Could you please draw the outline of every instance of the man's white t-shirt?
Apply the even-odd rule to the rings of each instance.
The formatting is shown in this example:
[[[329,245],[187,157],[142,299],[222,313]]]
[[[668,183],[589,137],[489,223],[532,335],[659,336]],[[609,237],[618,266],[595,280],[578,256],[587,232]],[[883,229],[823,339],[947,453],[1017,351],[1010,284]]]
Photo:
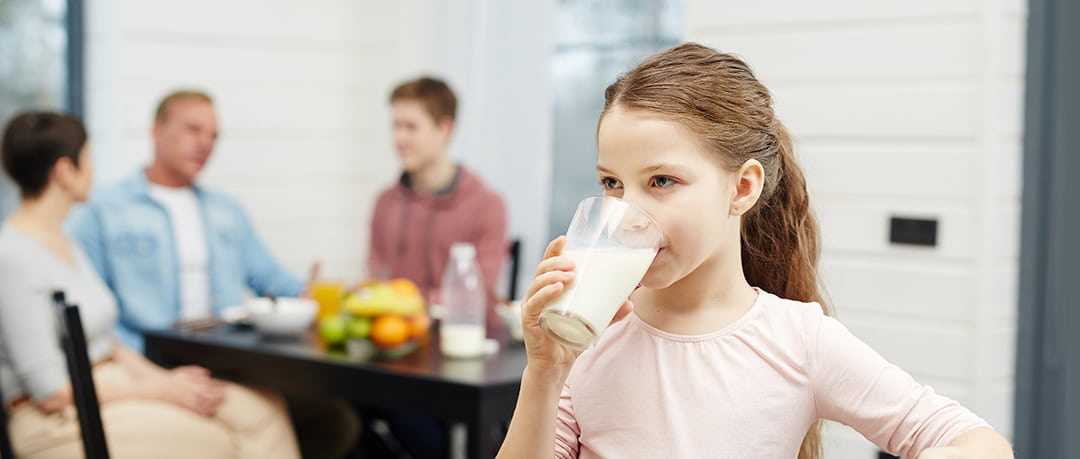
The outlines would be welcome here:
[[[191,187],[173,188],[149,184],[149,195],[166,209],[171,221],[180,277],[181,320],[197,319],[211,316],[209,276],[209,252],[202,215],[198,199]]]

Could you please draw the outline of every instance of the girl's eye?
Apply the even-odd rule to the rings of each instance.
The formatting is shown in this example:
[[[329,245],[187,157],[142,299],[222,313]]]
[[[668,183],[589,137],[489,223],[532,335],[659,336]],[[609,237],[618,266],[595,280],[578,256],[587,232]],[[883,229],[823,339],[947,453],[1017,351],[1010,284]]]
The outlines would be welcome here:
[[[605,177],[600,180],[601,185],[605,189],[614,189],[621,188],[622,184],[617,180],[613,178],[609,177]]]
[[[675,184],[676,183],[674,179],[670,177],[664,176],[657,176],[652,179],[652,185],[660,188],[665,188]]]

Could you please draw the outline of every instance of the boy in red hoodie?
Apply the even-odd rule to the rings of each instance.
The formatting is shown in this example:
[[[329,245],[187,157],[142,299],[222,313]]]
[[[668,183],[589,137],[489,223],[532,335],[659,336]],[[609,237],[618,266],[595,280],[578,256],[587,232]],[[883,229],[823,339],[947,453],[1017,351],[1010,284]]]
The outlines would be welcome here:
[[[444,82],[427,76],[400,84],[390,96],[393,118],[394,140],[403,171],[398,183],[383,191],[378,198],[373,215],[368,267],[373,277],[403,277],[414,281],[430,301],[437,302],[441,279],[453,242],[469,242],[474,244],[484,285],[489,295],[488,322],[495,320],[491,306],[502,263],[508,252],[506,209],[502,199],[464,167],[453,162],[447,152],[455,121],[456,96]],[[367,457],[381,457],[390,444],[398,443],[403,451],[391,452],[390,457],[406,452],[413,457],[446,457],[449,453],[447,427],[433,418],[403,413],[367,413],[385,419],[396,441],[374,446],[368,441],[362,441]]]
[[[470,242],[476,247],[478,261],[485,286],[490,294],[494,293],[503,262],[508,252],[506,210],[502,199],[466,168],[453,162],[447,152],[455,121],[456,96],[444,82],[427,76],[400,84],[390,96],[393,118],[394,141],[403,169],[399,182],[383,191],[378,198],[373,215],[368,267],[372,275],[382,277],[403,277],[414,281],[429,299],[436,300],[451,245],[456,242]]]

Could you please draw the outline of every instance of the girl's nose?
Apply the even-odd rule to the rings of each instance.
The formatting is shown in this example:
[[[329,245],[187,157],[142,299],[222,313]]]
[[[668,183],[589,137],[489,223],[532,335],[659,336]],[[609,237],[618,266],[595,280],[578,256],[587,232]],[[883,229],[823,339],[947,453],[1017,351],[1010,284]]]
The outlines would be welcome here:
[[[623,217],[620,225],[622,229],[632,231],[640,231],[646,229],[651,223],[646,215],[641,211],[633,210],[627,212]]]
[[[646,207],[638,204],[633,198],[632,194],[623,195],[622,201],[629,205],[618,205],[617,218],[609,229],[616,239],[621,241],[625,245],[629,247],[657,247],[662,237],[660,230],[649,214]]]

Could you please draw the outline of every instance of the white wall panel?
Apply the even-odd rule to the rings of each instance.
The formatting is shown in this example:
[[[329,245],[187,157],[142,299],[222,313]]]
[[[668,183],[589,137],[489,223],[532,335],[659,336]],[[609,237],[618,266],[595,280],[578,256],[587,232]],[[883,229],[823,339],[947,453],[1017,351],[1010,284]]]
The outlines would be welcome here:
[[[216,40],[241,38],[270,45],[286,45],[309,42],[328,43],[361,43],[367,38],[356,28],[364,13],[363,4],[349,0],[320,0],[316,3],[300,2],[292,0],[191,0],[180,2],[157,0],[114,0],[118,5],[120,27],[127,33],[141,32],[163,37],[171,35],[187,36],[196,41],[210,42]]]
[[[931,378],[939,378],[951,381],[964,381],[976,365],[972,358],[976,354],[975,344],[970,332],[961,324],[943,323],[939,321],[920,321],[895,318],[883,320],[871,315],[867,316],[848,314],[842,320],[853,333],[887,359],[925,383]]]
[[[850,253],[875,254],[884,257],[899,255],[917,255],[924,261],[932,261],[943,259],[957,259],[970,260],[974,258],[977,247],[971,237],[972,232],[978,231],[977,223],[971,210],[953,206],[946,207],[932,202],[902,201],[879,198],[880,205],[874,206],[870,200],[852,201],[830,198],[828,201],[815,205],[821,228],[822,239],[826,253]],[[890,227],[890,219],[894,216],[908,218],[932,218],[938,221],[938,246],[932,247],[892,244],[888,242]]]
[[[821,266],[821,276],[836,312],[837,317],[843,321],[850,315],[873,315],[883,317],[906,317],[948,321],[952,323],[961,323],[969,318],[975,302],[969,293],[975,287],[975,274],[970,268],[947,265],[935,269],[927,267],[925,263],[910,263],[906,264],[865,261],[845,260],[839,256],[826,257]]]
[[[944,17],[949,20],[974,14],[978,9],[978,2],[974,0],[955,0],[951,1],[921,0],[899,2],[875,0],[831,0],[811,2],[784,0],[772,0],[740,3],[736,6],[731,2],[687,1],[690,34],[688,38],[697,39],[703,29],[738,26],[747,27],[765,24],[778,24],[788,26],[823,23],[830,24],[841,22],[855,25],[872,26],[881,21],[940,20]]]
[[[786,83],[772,86],[777,113],[797,138],[813,139],[826,138],[936,138],[944,139],[973,138],[978,132],[979,94],[973,85],[955,85],[933,86],[915,83],[900,86],[847,83],[830,84],[817,86],[809,84],[796,86]]]
[[[856,192],[861,195],[912,198],[973,198],[976,193],[977,170],[971,165],[979,158],[965,148],[960,151],[912,147],[890,147],[887,142],[866,142],[856,145],[806,148],[801,148],[801,165],[814,182],[810,184],[817,193],[840,194]]]
[[[802,82],[818,80],[844,81],[870,79],[931,78],[973,77],[979,70],[975,52],[978,44],[974,24],[943,23],[911,28],[876,28],[868,29],[826,28],[810,31],[793,30],[786,32],[780,30],[762,33],[753,29],[736,29],[727,33],[722,27],[699,39],[717,46],[722,51],[732,52],[744,57],[755,71],[770,85],[791,80]],[[843,60],[834,57],[845,56]]]

